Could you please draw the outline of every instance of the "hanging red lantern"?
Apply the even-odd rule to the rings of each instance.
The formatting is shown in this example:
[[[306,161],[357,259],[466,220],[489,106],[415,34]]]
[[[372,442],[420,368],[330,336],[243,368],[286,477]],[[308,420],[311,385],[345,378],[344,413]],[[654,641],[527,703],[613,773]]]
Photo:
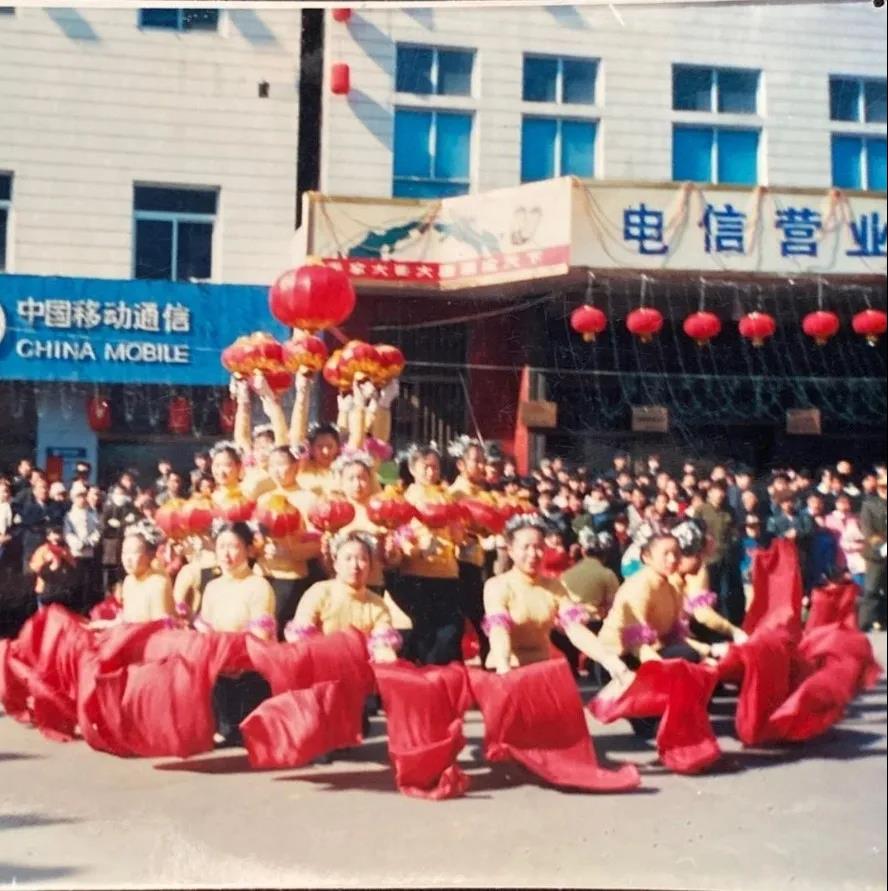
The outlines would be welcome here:
[[[191,432],[192,424],[192,408],[190,400],[183,396],[177,396],[172,398],[169,405],[168,420],[168,429],[170,433],[181,435],[187,434]]]
[[[356,298],[354,289],[347,274],[343,271],[321,265],[306,265],[296,269],[287,271],[272,285],[269,295],[269,304],[272,315],[287,327],[307,330],[311,332],[339,325],[350,316],[354,309]]]
[[[640,339],[644,343],[649,343],[657,333],[661,331],[664,322],[662,314],[656,309],[649,307],[641,307],[628,314],[626,325],[629,331]]]
[[[342,7],[332,9],[332,18],[338,23],[346,23],[351,20],[352,12],[351,8]]]
[[[819,310],[805,315],[802,324],[802,329],[806,335],[813,338],[818,346],[824,346],[830,338],[836,335],[840,327],[840,321],[837,315],[830,311]]]
[[[776,331],[776,321],[770,314],[759,312],[752,312],[742,317],[739,323],[739,332],[741,336],[751,341],[752,345],[758,348],[763,346],[766,339],[774,335]]]
[[[300,512],[283,493],[272,492],[261,496],[257,504],[254,519],[263,526],[268,536],[274,539],[285,538],[300,532],[303,526],[302,516]]]
[[[87,419],[90,427],[95,433],[104,432],[110,429],[112,420],[110,401],[103,396],[97,395],[91,398],[87,404]]]
[[[607,318],[604,312],[596,307],[589,305],[579,307],[572,312],[570,319],[570,324],[574,331],[581,335],[586,342],[594,341],[598,334],[602,333],[607,327]]]
[[[350,90],[350,68],[348,64],[344,63],[336,63],[331,66],[331,75],[330,80],[331,88],[331,92],[336,95],[347,95]]]
[[[884,311],[869,308],[858,313],[853,317],[852,326],[855,333],[866,338],[869,346],[876,346],[879,338],[886,333],[888,326],[888,317]]]
[[[234,429],[237,409],[237,402],[229,396],[222,398],[219,404],[219,427],[222,432],[228,434],[232,433]]]
[[[311,509],[308,518],[311,525],[322,532],[335,533],[353,521],[355,517],[355,507],[349,502],[342,499],[327,499],[319,502]]]
[[[683,324],[683,329],[686,335],[694,340],[701,347],[706,345],[721,332],[722,325],[720,319],[713,313],[701,310],[687,317]]]
[[[167,500],[156,512],[154,519],[155,524],[167,538],[175,540],[182,539],[189,534],[180,510],[185,507],[186,502],[182,499],[175,498]]]
[[[412,504],[400,497],[376,496],[369,500],[366,507],[368,517],[372,523],[390,530],[394,530],[411,522],[416,516],[416,511]]]
[[[210,531],[214,517],[213,505],[210,499],[204,496],[193,496],[182,504],[177,511],[181,524],[189,535],[204,536]]]

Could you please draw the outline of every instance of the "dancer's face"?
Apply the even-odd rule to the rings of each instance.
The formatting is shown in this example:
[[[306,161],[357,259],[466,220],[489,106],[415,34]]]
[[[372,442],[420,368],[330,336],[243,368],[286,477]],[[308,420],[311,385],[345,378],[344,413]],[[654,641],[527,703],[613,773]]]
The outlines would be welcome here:
[[[509,555],[517,569],[527,575],[534,577],[539,573],[542,563],[544,548],[544,539],[543,534],[539,529],[525,528],[516,532],[508,549]]]
[[[237,535],[232,532],[224,532],[216,539],[216,555],[218,563],[223,572],[229,573],[246,565],[248,557],[248,551],[246,543]]]
[[[312,460],[324,468],[329,468],[339,453],[339,444],[334,436],[325,433],[317,436],[311,444],[311,454]]]
[[[678,566],[680,554],[677,541],[671,537],[657,538],[642,555],[645,563],[659,575],[666,576],[673,574]]]
[[[371,557],[367,549],[362,543],[354,541],[342,545],[337,552],[335,560],[335,570],[337,579],[354,588],[362,588],[366,586],[369,576],[371,565]]]
[[[151,561],[150,555],[144,542],[136,536],[127,536],[124,540],[121,553],[121,562],[126,574],[139,577],[149,572]]]
[[[471,482],[477,484],[482,483],[486,477],[486,465],[483,452],[478,447],[470,447],[466,452],[462,460],[462,471],[466,478]]]
[[[440,480],[440,463],[438,459],[435,455],[428,455],[417,462],[415,466],[417,481],[429,485],[436,485]]]
[[[226,451],[222,451],[215,455],[212,462],[212,474],[217,485],[222,486],[227,486],[232,485],[238,482],[240,474],[240,466],[233,456]]]
[[[298,465],[291,457],[286,454],[279,452],[275,452],[268,458],[268,473],[276,485],[289,487],[294,484]]]
[[[355,462],[345,467],[342,472],[342,486],[344,494],[350,501],[363,502],[369,496],[371,487],[370,473],[366,467]]]

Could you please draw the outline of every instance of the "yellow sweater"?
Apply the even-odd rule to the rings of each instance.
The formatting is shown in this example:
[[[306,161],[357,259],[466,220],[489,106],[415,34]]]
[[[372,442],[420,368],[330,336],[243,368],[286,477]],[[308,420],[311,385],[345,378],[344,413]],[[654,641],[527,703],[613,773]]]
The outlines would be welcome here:
[[[401,569],[402,574],[429,578],[456,579],[459,575],[459,569],[456,557],[456,545],[448,536],[447,530],[431,530],[418,520],[413,520],[410,525],[417,541],[412,554],[405,554]],[[405,499],[415,506],[450,503],[452,499],[443,487],[414,483],[405,491]]]

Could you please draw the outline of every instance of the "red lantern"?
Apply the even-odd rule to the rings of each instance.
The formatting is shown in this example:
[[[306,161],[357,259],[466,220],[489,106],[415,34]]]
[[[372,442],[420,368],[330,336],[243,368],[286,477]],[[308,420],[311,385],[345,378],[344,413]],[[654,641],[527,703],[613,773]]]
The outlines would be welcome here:
[[[183,503],[178,510],[178,514],[181,524],[189,535],[203,536],[209,532],[212,526],[214,515],[213,505],[209,498],[202,496],[194,496]]]
[[[741,336],[751,341],[754,347],[762,347],[766,339],[774,335],[776,328],[776,321],[770,314],[758,312],[752,312],[742,317],[739,323],[739,332]]]
[[[722,325],[720,319],[713,313],[705,311],[699,311],[687,317],[683,324],[683,331],[700,346],[706,345],[721,332]]]
[[[242,522],[248,522],[252,518],[255,507],[255,502],[249,499],[238,489],[232,490],[218,490],[214,493],[212,501],[214,516],[229,523]]]
[[[87,404],[87,418],[90,428],[95,432],[104,432],[110,429],[112,420],[111,409],[110,403],[108,399],[98,395],[91,398]]]
[[[373,380],[377,385],[382,386],[400,375],[403,371],[406,364],[406,360],[401,350],[395,346],[384,344],[377,344],[375,348],[378,360],[378,370]]]
[[[363,374],[369,377],[374,377],[378,375],[380,363],[378,353],[373,345],[357,340],[353,340],[348,342],[342,350],[340,359],[342,375],[353,379],[358,374]]]
[[[325,381],[332,386],[344,393],[352,389],[352,377],[345,372],[342,362],[342,350],[336,350],[330,357],[325,364],[322,372]]]
[[[366,507],[368,518],[375,524],[390,530],[394,530],[411,522],[417,515],[414,506],[402,498],[376,496],[369,500]]]
[[[349,93],[350,89],[350,69],[348,64],[344,63],[336,63],[331,66],[331,75],[330,80],[331,88],[331,92],[336,95],[345,95]]]
[[[307,265],[284,273],[271,287],[269,295],[269,305],[273,316],[287,327],[315,331],[339,325],[349,317],[354,309],[356,297],[351,281],[345,272],[321,265]]]
[[[629,314],[626,321],[627,329],[644,343],[649,343],[656,334],[662,329],[664,321],[662,315],[658,310],[648,307],[640,307]]]
[[[289,372],[283,369],[266,371],[262,373],[269,387],[275,395],[279,395],[286,392],[293,386],[294,380],[293,375]],[[251,388],[255,390],[252,379],[250,383]]]
[[[352,9],[345,7],[341,7],[332,9],[332,18],[338,23],[346,23],[351,19],[352,13]]]
[[[187,503],[182,499],[175,498],[167,501],[155,512],[154,522],[168,539],[180,539],[186,537],[189,533],[183,521],[181,510]]]
[[[174,434],[183,435],[190,433],[192,425],[192,409],[190,400],[183,396],[176,396],[170,401],[168,417],[168,426],[169,432]]]
[[[323,532],[335,533],[353,521],[355,517],[355,508],[350,502],[340,499],[332,499],[318,502],[310,511],[308,519],[312,526]]]
[[[441,529],[453,524],[466,521],[466,514],[460,504],[448,503],[425,503],[416,508],[419,520],[430,529]]]
[[[255,518],[265,529],[269,537],[277,539],[293,535],[301,531],[303,525],[301,513],[289,500],[286,496],[278,492],[271,492],[261,497],[256,507]]]
[[[474,499],[467,499],[459,502],[470,525],[477,531],[484,535],[500,534],[507,519],[502,511],[493,505]]]
[[[607,327],[607,318],[604,312],[594,306],[584,305],[574,310],[570,318],[570,324],[574,331],[581,335],[586,342],[594,341],[598,334],[602,333]]]
[[[869,308],[858,313],[853,317],[852,326],[855,333],[866,338],[869,346],[876,346],[879,338],[886,333],[888,326],[888,317],[885,312]]]
[[[293,338],[283,344],[283,359],[284,365],[290,372],[297,372],[301,369],[313,373],[321,370],[328,358],[328,350],[321,338],[299,331]]]
[[[256,332],[239,338],[222,352],[221,360],[223,365],[229,372],[248,376],[257,371],[274,371],[283,369],[283,346],[273,336],[265,332]]]
[[[219,427],[222,432],[228,434],[232,433],[234,429],[237,407],[236,401],[230,397],[224,397],[219,404]]]
[[[830,311],[819,310],[805,315],[802,324],[803,331],[806,335],[813,338],[818,346],[822,346],[839,331],[840,323],[838,316]]]

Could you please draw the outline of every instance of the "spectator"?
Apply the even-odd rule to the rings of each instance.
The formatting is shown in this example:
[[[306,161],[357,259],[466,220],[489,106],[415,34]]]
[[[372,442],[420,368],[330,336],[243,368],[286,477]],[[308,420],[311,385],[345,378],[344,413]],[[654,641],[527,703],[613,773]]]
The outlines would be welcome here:
[[[32,556],[38,547],[45,543],[47,528],[51,525],[60,525],[63,515],[59,516],[58,502],[52,502],[49,498],[49,488],[45,480],[38,476],[33,486],[31,500],[22,508],[20,516],[20,527],[22,531],[22,562],[23,572],[29,572],[30,562]]]
[[[670,478],[666,483],[663,491],[665,492],[668,498],[668,508],[675,516],[683,516],[688,506],[688,500],[675,480]]]
[[[75,466],[75,470],[69,490],[69,494],[77,483],[77,488],[84,487],[85,490],[88,489],[92,468],[90,463],[85,461],[78,461]]]
[[[859,519],[852,511],[852,498],[843,492],[836,500],[835,508],[826,519],[826,525],[837,537],[844,565],[853,581],[863,589],[865,581],[866,563],[863,556],[866,540],[860,526]]]
[[[629,497],[629,504],[626,510],[626,514],[628,519],[630,536],[634,537],[635,533],[645,520],[645,515],[648,504],[648,497],[644,490],[637,486],[631,490]]]
[[[194,467],[190,473],[190,489],[192,493],[199,490],[201,480],[208,476],[211,476],[211,461],[209,452],[205,451],[199,451],[194,454]]]
[[[87,491],[87,503],[89,507],[98,513],[101,513],[103,509],[103,498],[101,489],[97,486],[91,486]]]
[[[777,506],[777,513],[770,518],[767,529],[772,536],[795,541],[798,547],[805,542],[811,531],[811,525],[810,518],[805,514],[798,513],[795,495],[787,491],[780,496]]]
[[[69,607],[75,606],[77,582],[75,561],[65,543],[61,525],[52,524],[46,529],[44,542],[36,548],[29,560],[29,568],[35,579],[34,591],[39,609],[53,603],[59,603]]]
[[[0,482],[0,567],[5,567],[8,562],[8,556],[11,551],[11,545],[13,538],[13,523],[14,517],[12,503],[12,489],[10,483],[5,479]]]
[[[77,594],[73,606],[86,612],[101,599],[99,568],[96,558],[97,550],[101,540],[101,520],[98,514],[87,502],[87,493],[79,488],[73,498],[73,503],[64,520],[64,537],[70,553],[75,563],[77,579]]]
[[[59,481],[54,481],[49,488],[49,497],[54,506],[54,521],[62,521],[70,508],[70,504],[68,500],[66,488],[63,482]]]
[[[122,542],[127,528],[138,520],[138,513],[124,486],[118,484],[112,488],[109,500],[103,509],[102,522],[102,551],[103,589],[106,593],[122,578],[121,557]]]
[[[749,468],[742,466],[737,468],[734,478],[733,484],[728,487],[728,504],[735,516],[741,516],[746,511],[742,503],[744,493],[749,492],[755,494],[752,489],[752,476]]]
[[[158,489],[158,494],[156,500],[157,506],[162,506],[168,501],[174,499],[179,499],[184,497],[184,486],[181,476],[177,473],[173,472],[169,472],[166,476],[163,490]]]
[[[631,478],[631,476],[628,472],[629,456],[625,451],[620,450],[615,453],[612,460],[612,468],[605,473],[605,477],[614,480],[619,484],[621,475],[625,474]]]
[[[745,601],[748,609],[753,594],[751,572],[754,554],[756,550],[767,548],[770,544],[770,537],[763,527],[762,521],[757,513],[752,512],[745,515],[744,528],[740,543],[740,573],[744,591]]]
[[[802,569],[807,594],[815,587],[833,579],[839,566],[840,552],[838,545],[838,535],[827,525],[823,497],[813,491],[806,500],[806,511],[810,520],[810,530],[805,547]]]
[[[664,492],[658,492],[655,497],[653,502],[649,509],[649,519],[658,524],[664,524],[674,517],[675,513],[671,511],[669,506],[670,500],[668,495]]]
[[[573,598],[586,606],[593,621],[601,622],[610,608],[619,584],[619,580],[616,574],[603,564],[614,545],[614,537],[606,532],[600,534],[588,529],[580,533],[579,540],[582,556],[576,564],[563,572],[561,580]]]
[[[740,625],[743,619],[744,607],[739,574],[739,558],[737,554],[737,541],[733,517],[727,505],[727,492],[724,484],[717,480],[708,490],[705,503],[693,515],[702,520],[712,543],[706,561],[711,587],[718,597],[718,611],[733,624]]]
[[[157,494],[159,503],[163,503],[160,499],[162,495],[168,488],[168,482],[172,472],[172,465],[168,458],[162,458],[158,463],[158,471],[159,475],[155,482],[155,490]],[[181,485],[181,476],[180,478],[180,487]]]
[[[859,624],[862,630],[882,630],[886,623],[886,529],[888,529],[888,479],[883,472],[877,480],[876,495],[865,500],[861,508],[860,521],[860,528],[867,541],[867,547],[864,552],[866,566],[865,587],[859,610]]]

